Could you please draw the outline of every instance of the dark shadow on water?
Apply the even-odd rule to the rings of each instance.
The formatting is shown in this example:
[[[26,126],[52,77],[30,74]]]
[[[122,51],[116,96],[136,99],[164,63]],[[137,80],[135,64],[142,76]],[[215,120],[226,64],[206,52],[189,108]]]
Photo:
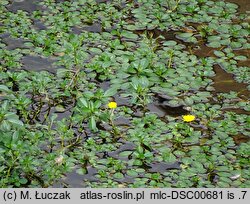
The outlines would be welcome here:
[[[155,172],[164,173],[168,170],[176,169],[180,169],[180,163],[178,162],[172,163],[168,163],[163,162],[159,163],[153,163],[149,166],[151,166],[151,170],[150,168],[149,172]]]
[[[223,92],[230,93],[228,92],[233,91],[237,92],[239,97],[244,97],[249,98],[250,94],[250,91],[247,90],[247,85],[243,83],[239,83],[234,80],[233,75],[233,74],[228,73],[224,70],[218,65],[214,65],[214,70],[216,74],[212,79],[213,79],[214,83],[213,85],[215,89],[215,92]]]
[[[185,115],[189,113],[189,111],[185,110],[183,105],[175,107],[168,105],[156,103],[149,103],[147,107],[150,112],[153,113],[157,114],[159,117],[163,117],[168,115],[173,117],[177,117],[183,115]]]
[[[13,0],[11,4],[7,6],[7,8],[9,11],[16,12],[18,10],[22,10],[26,11],[30,13],[36,10],[44,10],[44,8],[36,3],[40,2],[35,0],[29,0],[17,1]]]
[[[46,30],[47,28],[44,24],[44,23],[39,20],[35,19],[33,21],[33,25],[35,29],[39,31],[40,30]]]
[[[156,114],[160,117],[164,117],[166,114],[166,112],[161,108],[153,103],[151,103],[147,105],[147,109],[152,113],[155,113]]]
[[[64,178],[61,179],[51,187],[56,188],[64,187],[73,188],[82,188],[86,187],[86,184],[84,183],[84,179],[86,179],[91,182],[95,181],[96,182],[99,180],[95,178],[95,174],[97,173],[96,169],[95,169],[91,167],[87,167],[87,169],[88,173],[84,175],[81,175],[76,172],[80,167],[76,167],[72,172],[66,174]]]
[[[41,57],[39,56],[24,56],[21,61],[23,63],[23,67],[21,67],[25,70],[32,71],[48,71],[52,73],[56,73],[56,70],[61,67],[57,67],[54,65],[52,64],[56,61],[51,59]]]
[[[28,48],[23,44],[28,41],[26,41],[22,39],[13,38],[9,35],[11,34],[5,33],[6,34],[1,34],[0,36],[2,40],[3,43],[6,44],[6,49],[9,50],[13,50],[17,48]]]
[[[102,28],[101,24],[97,23],[94,23],[94,24],[86,26],[85,25],[81,27],[75,26],[74,26],[71,28],[73,33],[78,35],[85,31],[96,33],[100,33],[102,32]]]

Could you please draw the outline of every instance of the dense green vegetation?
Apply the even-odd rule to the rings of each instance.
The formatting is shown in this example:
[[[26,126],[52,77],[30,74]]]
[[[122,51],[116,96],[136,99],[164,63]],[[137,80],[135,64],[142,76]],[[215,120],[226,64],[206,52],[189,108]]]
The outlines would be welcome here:
[[[249,112],[250,70],[247,65],[249,54],[249,25],[247,15],[238,13],[236,4],[221,1],[199,0],[118,0],[99,2],[92,0],[61,1],[53,0],[35,1],[27,6],[23,1],[0,0],[0,33],[1,37],[0,48],[0,187],[47,187],[51,186],[116,187],[250,187],[250,121]],[[66,177],[74,172],[79,184],[73,184]],[[216,68],[225,70],[227,75],[217,78]],[[231,87],[233,91],[223,91],[223,87]],[[224,76],[231,76],[231,80],[224,80]],[[220,84],[222,89],[215,89]]]

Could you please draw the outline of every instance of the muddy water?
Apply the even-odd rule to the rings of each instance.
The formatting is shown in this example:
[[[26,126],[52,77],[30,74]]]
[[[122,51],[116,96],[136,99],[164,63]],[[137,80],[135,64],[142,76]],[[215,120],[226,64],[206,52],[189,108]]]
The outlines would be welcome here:
[[[228,73],[222,69],[219,65],[215,65],[214,68],[214,70],[216,74],[212,79],[214,80],[214,84],[213,85],[215,89],[216,92],[227,92],[234,91],[238,93],[242,96],[249,97],[249,92],[247,89],[247,85],[243,83],[239,83],[235,81],[232,74]]]
[[[249,0],[225,0],[228,2],[235,3],[239,5],[239,9],[238,9],[240,13],[244,13],[248,11],[250,11],[250,7]]]

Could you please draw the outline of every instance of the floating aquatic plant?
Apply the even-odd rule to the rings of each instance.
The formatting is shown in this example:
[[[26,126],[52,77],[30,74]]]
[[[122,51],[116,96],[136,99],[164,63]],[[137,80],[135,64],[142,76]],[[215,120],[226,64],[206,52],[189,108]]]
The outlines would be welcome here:
[[[0,6],[1,18],[0,39],[0,155],[0,187],[53,187],[56,183],[66,187],[74,187],[71,181],[63,178],[71,172],[76,172],[79,183],[83,187],[199,187],[239,187],[244,188],[250,186],[249,159],[249,118],[248,113],[250,109],[248,98],[250,88],[248,60],[249,54],[249,24],[246,14],[238,14],[238,5],[224,1],[187,0],[152,1],[132,1],[118,0],[101,2],[80,0],[72,2],[43,0],[28,6],[24,1],[17,4],[3,0]]]

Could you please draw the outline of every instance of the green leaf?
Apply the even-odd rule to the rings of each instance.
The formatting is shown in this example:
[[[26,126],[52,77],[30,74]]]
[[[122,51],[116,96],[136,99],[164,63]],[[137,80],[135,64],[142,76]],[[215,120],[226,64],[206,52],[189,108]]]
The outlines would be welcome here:
[[[192,98],[190,96],[189,98],[185,98],[184,103],[185,101],[186,105],[193,105],[194,102]]]
[[[217,57],[224,57],[226,55],[221,51],[219,51],[215,50],[214,53]]]
[[[165,41],[163,44],[164,46],[173,47],[178,44],[176,43],[178,42],[171,40],[169,41]]]
[[[57,105],[55,108],[57,112],[65,112],[66,108],[65,110],[64,106],[60,105]]]
[[[12,143],[14,143],[14,144],[18,142],[19,136],[19,131],[15,131],[12,136]]]
[[[236,60],[242,61],[247,60],[247,57],[242,55],[240,55],[233,58]]]
[[[0,129],[4,130],[9,131],[11,127],[9,123],[5,120],[1,122],[0,125]]]
[[[221,37],[219,36],[210,36],[206,39],[210,42],[216,41],[215,42],[222,40],[221,39]]]
[[[166,153],[164,156],[164,161],[168,163],[174,163],[176,160],[175,154],[174,156],[172,153]]]
[[[141,166],[142,165],[142,161],[141,161],[137,159],[135,161],[134,159],[133,165],[137,166]]]
[[[131,30],[132,31],[137,29],[138,28],[134,25],[126,25],[126,27],[124,27],[128,30]]]
[[[109,97],[114,96],[117,92],[117,88],[111,88],[107,90],[106,90],[104,94],[104,97]]]
[[[18,119],[18,117],[15,113],[11,112],[9,112],[5,114],[5,118],[9,120],[10,119]]]
[[[8,119],[8,121],[14,125],[21,126],[23,126],[23,122],[17,119]]]
[[[124,151],[118,154],[120,155],[118,156],[122,157],[126,157],[126,158],[133,153],[131,152],[133,151]]]
[[[119,173],[115,173],[113,176],[114,178],[119,179],[123,179],[124,177],[124,175],[122,173],[118,172]]]
[[[237,49],[242,47],[242,44],[239,42],[232,42],[230,45],[232,49]]]
[[[23,178],[18,181],[22,184],[25,184],[29,181],[25,178]]]
[[[0,91],[3,92],[10,93],[11,91],[8,87],[4,85],[0,85]]]
[[[102,104],[100,100],[98,100],[94,102],[94,105],[95,109],[98,109],[101,105]]]
[[[183,38],[189,38],[194,35],[192,34],[194,33],[181,33],[177,34],[178,37]]]
[[[90,51],[96,54],[102,54],[103,51],[101,49],[92,47],[93,48],[89,48]]]
[[[137,174],[139,173],[134,170],[128,170],[127,173],[128,176],[134,177],[138,177],[139,174]]]
[[[87,102],[84,98],[80,98],[79,101],[82,107],[83,106],[88,107],[88,103]]]
[[[81,169],[77,169],[76,172],[80,175],[85,175],[87,172],[88,171],[84,168],[79,168]]]
[[[141,67],[143,68],[147,68],[149,64],[149,60],[145,58],[143,58],[140,62]]]
[[[179,95],[179,92],[172,89],[171,89],[165,88],[167,89],[164,89],[167,94],[167,95],[171,96],[175,96]]]
[[[96,130],[97,129],[96,126],[96,122],[94,116],[91,116],[89,123],[89,125],[91,130]]]
[[[128,31],[125,31],[125,30],[121,32],[121,35],[126,38],[131,39],[136,39],[139,37],[137,35],[132,32]]]
[[[207,44],[208,47],[217,48],[221,47],[221,46],[220,42],[211,42]]]
[[[138,173],[145,173],[145,169],[141,168],[138,168],[134,170]]]

